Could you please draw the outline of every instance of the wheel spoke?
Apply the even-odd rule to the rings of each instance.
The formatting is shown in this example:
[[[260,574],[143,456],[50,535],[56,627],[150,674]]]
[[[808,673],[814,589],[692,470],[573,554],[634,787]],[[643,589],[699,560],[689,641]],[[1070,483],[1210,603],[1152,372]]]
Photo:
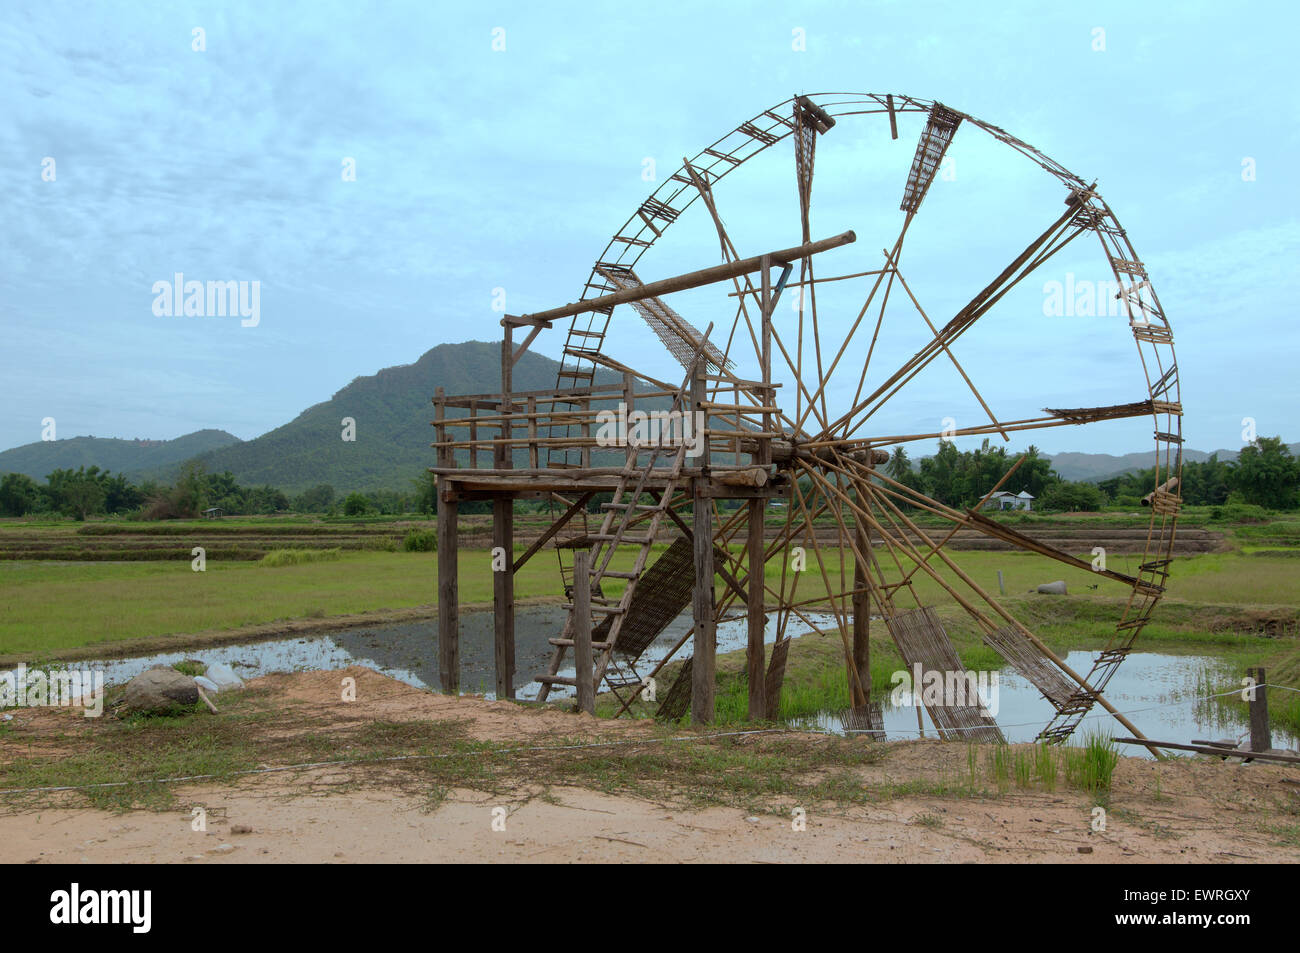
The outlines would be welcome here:
[[[958,338],[986,313],[1006,294],[1039,266],[1071,242],[1083,229],[1075,223],[1076,209],[1071,207],[1039,236],[1008,266],[949,321],[936,336],[885,380],[875,391],[826,429],[827,436],[841,427],[844,437],[851,436],[903,386],[935,359],[945,346]]]

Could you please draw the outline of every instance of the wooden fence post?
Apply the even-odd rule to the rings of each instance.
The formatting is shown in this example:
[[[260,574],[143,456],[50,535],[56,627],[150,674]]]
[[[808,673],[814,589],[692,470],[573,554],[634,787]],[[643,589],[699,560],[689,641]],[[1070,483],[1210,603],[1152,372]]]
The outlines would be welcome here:
[[[1254,679],[1254,686],[1249,702],[1250,744],[1252,751],[1261,752],[1268,751],[1272,747],[1266,696],[1266,676],[1265,669],[1260,667],[1246,669],[1246,676]]]

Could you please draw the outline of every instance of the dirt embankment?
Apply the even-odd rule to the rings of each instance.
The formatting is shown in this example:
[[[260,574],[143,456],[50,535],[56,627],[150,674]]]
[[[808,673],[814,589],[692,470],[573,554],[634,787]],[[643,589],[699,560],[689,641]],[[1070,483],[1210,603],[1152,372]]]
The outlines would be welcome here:
[[[6,797],[0,824],[0,862],[267,862],[460,861],[987,862],[1247,862],[1300,860],[1300,772],[1281,766],[1123,758],[1104,798],[1071,789],[963,791],[959,779],[967,773],[968,747],[931,741],[878,744],[790,732],[675,741],[646,723],[600,721],[562,711],[422,692],[363,669],[270,676],[249,684],[273,714],[250,722],[248,743],[270,753],[296,733],[338,738],[362,725],[457,723],[466,731],[455,757],[491,759],[491,772],[473,769],[439,789],[416,774],[398,782],[388,765],[348,763],[182,784],[167,809],[116,814],[83,806],[76,795],[52,795],[49,804],[18,806]],[[65,734],[68,711],[37,711],[15,730],[8,757],[68,757],[81,744]],[[357,701],[339,705],[340,680],[356,678]],[[206,830],[194,830],[195,807],[205,810]],[[778,776],[789,762],[802,766],[797,774]],[[1105,829],[1098,829],[1096,807],[1104,806]],[[833,795],[800,801],[812,790]]]

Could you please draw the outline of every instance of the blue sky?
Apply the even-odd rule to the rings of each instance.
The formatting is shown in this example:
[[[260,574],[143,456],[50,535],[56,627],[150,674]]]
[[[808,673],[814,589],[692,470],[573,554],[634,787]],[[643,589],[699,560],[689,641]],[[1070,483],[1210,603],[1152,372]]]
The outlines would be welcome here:
[[[1007,4],[992,14],[966,4],[810,3],[760,10],[741,4],[8,3],[0,25],[0,222],[0,449],[40,440],[42,418],[55,417],[59,435],[165,438],[212,426],[248,439],[280,425],[361,375],[413,360],[438,343],[500,337],[492,289],[504,288],[511,313],[573,301],[605,242],[657,183],[643,180],[644,159],[653,157],[660,177],[737,124],[800,91],[896,92],[943,102],[1009,130],[1098,186],[1130,233],[1175,330],[1190,447],[1239,447],[1242,417],[1254,417],[1260,432],[1298,440],[1295,350],[1300,237],[1294,6],[1279,4]],[[1041,407],[1118,403],[1146,397],[1124,319],[1044,317],[1044,281],[1104,277],[1098,248],[1077,243],[961,340],[955,352],[1000,417],[1032,416]],[[909,235],[901,270],[935,323],[942,323],[1063,209],[1056,181],[974,128],[962,127],[953,145],[954,178],[935,184]],[[843,121],[818,143],[813,237],[855,228],[859,241],[819,262],[819,276],[876,268],[901,223],[898,202],[921,122],[909,116],[894,143],[879,120]],[[791,142],[784,141],[719,185],[717,202],[742,255],[799,242]],[[881,414],[881,433],[939,430],[942,417],[973,424],[982,415],[951,366],[935,365]],[[179,272],[192,279],[260,281],[260,319],[156,316],[153,285]],[[716,263],[719,250],[705,209],[697,202],[637,268],[645,281]],[[1128,452],[1151,447],[1148,421],[1044,432],[1034,439],[1048,451]],[[647,329],[624,307],[608,353],[657,375],[681,376]],[[926,339],[917,312],[891,304],[875,371],[900,362]],[[845,281],[844,296],[819,298],[830,348],[837,346],[866,289]],[[729,301],[717,289],[671,302],[694,323],[730,324]],[[844,410],[863,364],[857,338],[828,391]],[[534,347],[558,357],[563,333],[550,331]],[[354,158],[357,181],[342,181],[342,162]],[[504,29],[505,50],[493,50],[494,28]]]

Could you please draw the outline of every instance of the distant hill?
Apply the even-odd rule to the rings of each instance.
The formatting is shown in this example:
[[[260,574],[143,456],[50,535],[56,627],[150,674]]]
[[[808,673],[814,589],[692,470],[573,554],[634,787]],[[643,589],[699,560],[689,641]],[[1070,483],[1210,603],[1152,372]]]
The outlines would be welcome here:
[[[1044,456],[1051,461],[1053,467],[1065,480],[1093,482],[1152,467],[1155,461],[1155,453],[1153,449],[1118,456],[1109,454],[1065,453]],[[1192,449],[1183,449],[1184,462],[1203,462],[1216,452],[1220,461],[1228,462],[1237,460],[1240,451],[1223,449],[1211,452],[1205,452]],[[1293,455],[1300,456],[1300,442],[1288,445]]]
[[[271,485],[292,494],[322,483],[331,484],[339,493],[385,489],[404,490],[434,462],[431,397],[439,385],[450,395],[492,392],[500,387],[500,344],[473,341],[434,347],[412,364],[386,368],[373,375],[357,378],[326,401],[312,406],[282,426],[247,442],[221,430],[204,430],[168,441],[139,441],[89,437],[34,443],[0,453],[0,473],[16,471],[42,481],[53,469],[95,465],[140,480],[172,481],[184,461],[196,457],[212,474],[229,470],[243,485]],[[1076,481],[1098,481],[1153,465],[1154,450],[1125,454],[1062,453],[1047,457],[1063,478]],[[515,365],[513,385],[516,391],[547,390],[555,388],[558,362],[530,351]],[[344,417],[355,419],[356,441],[347,443],[341,439]],[[1211,454],[1189,449],[1183,452],[1186,461],[1205,461]],[[597,382],[618,382],[614,372],[599,372]],[[1219,450],[1219,460],[1236,460],[1239,451]],[[643,409],[665,405],[663,400],[643,400]],[[516,454],[516,466],[527,465],[522,452]],[[1299,443],[1289,446],[1300,457]]]
[[[0,452],[0,473],[15,472],[25,474],[42,483],[53,470],[95,466],[136,479],[150,472],[169,467],[175,467],[185,460],[204,453],[240,443],[239,438],[222,430],[205,429],[170,440],[133,440],[84,436],[51,441],[40,441]]]
[[[199,455],[209,473],[230,471],[242,485],[269,484],[291,494],[325,482],[341,492],[387,489],[404,490],[434,462],[432,397],[436,387],[442,386],[447,394],[490,393],[500,388],[500,344],[474,341],[435,346],[412,364],[386,368],[373,375],[356,378],[327,401],[311,406],[291,422],[254,439]],[[515,391],[555,389],[558,362],[530,351],[514,367],[512,384]],[[355,442],[344,442],[342,420],[347,416],[355,420]],[[596,375],[599,382],[618,380],[616,374]],[[154,476],[165,480],[170,474],[165,469]],[[522,454],[515,465],[526,465]]]

